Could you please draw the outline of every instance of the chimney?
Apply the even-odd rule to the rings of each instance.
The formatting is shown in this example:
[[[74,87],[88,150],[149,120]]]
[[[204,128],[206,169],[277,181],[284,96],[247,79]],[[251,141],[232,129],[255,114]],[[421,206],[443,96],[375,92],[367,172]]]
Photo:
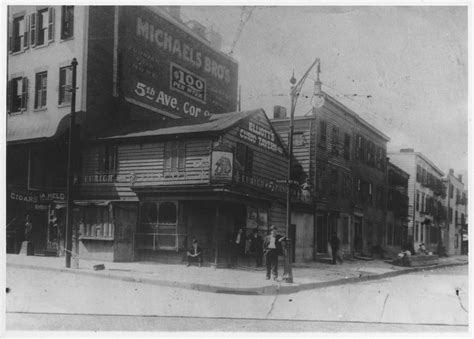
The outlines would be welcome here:
[[[287,118],[287,111],[285,107],[279,105],[275,105],[277,106],[274,106],[274,119],[282,119]]]
[[[221,34],[211,28],[208,33],[208,40],[210,41],[211,47],[212,47],[217,50],[220,51],[222,47],[222,39],[223,41]]]
[[[449,169],[449,174],[454,176],[454,169]]]
[[[188,24],[192,31],[202,38],[203,38],[206,40],[208,40],[206,36],[206,27],[197,21],[195,20],[191,20]]]
[[[414,151],[414,149],[412,148],[403,148],[405,149],[400,149],[400,153],[413,153]]]
[[[172,17],[178,21],[182,22],[181,21],[181,15],[180,17],[181,11],[181,6],[168,6],[168,12],[170,15]]]
[[[459,183],[460,181],[462,184],[463,180],[462,182],[463,177],[460,173],[458,176]]]

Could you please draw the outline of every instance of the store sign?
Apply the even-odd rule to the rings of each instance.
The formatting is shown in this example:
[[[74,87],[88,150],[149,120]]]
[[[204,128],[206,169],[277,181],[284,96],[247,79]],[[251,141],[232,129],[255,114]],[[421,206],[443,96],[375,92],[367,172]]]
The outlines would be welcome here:
[[[253,144],[257,145],[262,148],[279,154],[283,154],[283,149],[277,144],[276,139],[275,133],[269,129],[263,127],[251,121],[248,121],[248,126],[240,128],[239,133],[239,137],[243,140]]]
[[[55,192],[31,191],[23,192],[15,191],[11,191],[9,194],[10,199],[13,200],[25,202],[30,203],[36,203],[34,204],[40,203],[56,201],[65,201],[66,197],[65,193]]]
[[[261,188],[272,192],[285,193],[287,192],[287,185],[285,184],[277,183],[276,181],[264,178],[251,176],[245,174],[238,171],[237,170],[234,176],[234,181],[238,184],[246,184],[255,187]]]
[[[213,180],[231,180],[233,171],[233,152],[217,151],[212,151],[212,164],[211,171],[212,169],[211,175]]]
[[[119,30],[119,52],[121,56],[121,88],[127,101],[156,112],[174,117],[202,117],[217,113],[231,112],[236,109],[237,95],[238,67],[237,63],[211,47],[190,33],[179,24],[173,23],[148,8],[128,6],[120,9]]]

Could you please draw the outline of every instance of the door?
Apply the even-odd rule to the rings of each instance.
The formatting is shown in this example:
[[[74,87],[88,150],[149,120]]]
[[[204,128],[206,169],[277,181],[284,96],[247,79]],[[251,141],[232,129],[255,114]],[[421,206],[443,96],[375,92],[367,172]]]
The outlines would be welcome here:
[[[362,234],[363,230],[362,229],[362,222],[361,218],[357,217],[355,218],[354,227],[354,249],[356,253],[362,253],[363,243],[362,238],[363,240]]]
[[[47,246],[48,226],[48,220],[49,222],[48,214],[47,205],[46,208],[42,210],[35,210],[30,212],[30,216],[32,225],[31,238],[34,245],[34,250],[35,254],[44,255]]]
[[[317,252],[320,253],[327,253],[328,251],[327,246],[328,242],[328,238],[327,221],[326,216],[322,214],[318,215],[317,216],[316,221],[317,235]]]

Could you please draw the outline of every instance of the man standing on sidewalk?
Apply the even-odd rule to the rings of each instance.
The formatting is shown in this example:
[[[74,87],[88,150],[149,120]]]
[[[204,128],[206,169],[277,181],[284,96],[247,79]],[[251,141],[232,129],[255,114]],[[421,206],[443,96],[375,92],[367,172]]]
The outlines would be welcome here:
[[[258,233],[258,229],[255,228],[252,235],[250,239],[251,242],[250,249],[252,253],[255,253],[256,261],[256,267],[260,267],[262,266],[263,254],[263,240]]]
[[[266,236],[263,247],[264,249],[264,253],[266,261],[266,279],[269,280],[270,278],[270,274],[271,272],[275,281],[278,277],[278,254],[282,252],[282,247],[281,242],[286,239],[280,235],[276,234],[277,230],[276,227],[272,225],[270,228],[270,235]]]

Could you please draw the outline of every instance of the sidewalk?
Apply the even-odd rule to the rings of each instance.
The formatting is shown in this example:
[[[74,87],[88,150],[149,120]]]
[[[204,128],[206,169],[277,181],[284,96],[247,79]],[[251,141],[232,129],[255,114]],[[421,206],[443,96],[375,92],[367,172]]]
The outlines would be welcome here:
[[[79,269],[65,269],[65,259],[56,257],[26,256],[7,254],[6,259],[7,267],[11,267],[66,272],[74,274],[84,275],[164,286],[184,288],[207,292],[237,294],[253,295],[294,293],[299,291],[384,278],[414,272],[450,266],[463,265],[468,263],[468,256],[454,256],[446,258],[440,258],[439,264],[434,266],[410,268],[395,266],[380,260],[366,261],[357,260],[351,261],[347,260],[341,265],[331,265],[317,262],[299,263],[293,264],[293,271],[294,283],[290,284],[279,281],[265,280],[265,271],[261,268],[216,269],[209,267],[200,267],[194,266],[188,267],[184,265],[143,262],[121,263],[80,260]],[[94,271],[93,266],[99,264],[105,264],[105,270]],[[283,272],[282,260],[280,260],[279,272],[280,280]]]

